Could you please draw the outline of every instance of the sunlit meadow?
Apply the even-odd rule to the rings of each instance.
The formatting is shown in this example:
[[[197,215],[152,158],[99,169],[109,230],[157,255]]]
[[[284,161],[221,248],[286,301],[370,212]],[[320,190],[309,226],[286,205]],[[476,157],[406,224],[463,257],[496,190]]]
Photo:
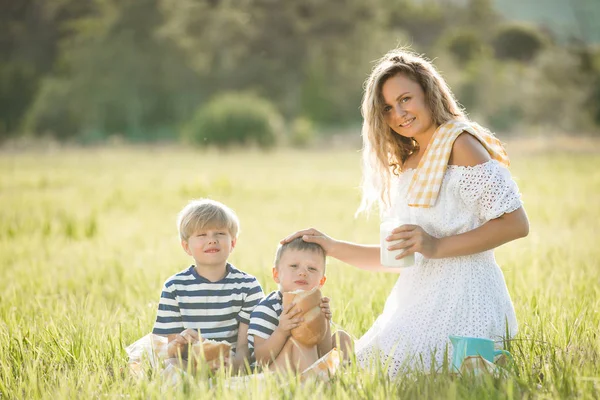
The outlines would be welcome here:
[[[509,344],[517,365],[507,378],[474,380],[445,374],[421,375],[390,380],[383,373],[371,374],[346,366],[330,383],[250,379],[243,389],[229,388],[223,373],[212,380],[196,378],[171,387],[154,374],[140,381],[128,375],[125,347],[151,331],[162,283],[168,277],[191,263],[177,242],[176,213],[192,198],[211,197],[234,207],[241,220],[241,234],[231,260],[238,267],[256,276],[267,293],[276,287],[270,276],[270,267],[278,241],[293,230],[314,225],[333,236],[347,240],[376,243],[378,239],[378,216],[352,218],[359,201],[360,162],[357,150],[246,152],[197,152],[177,147],[158,147],[36,150],[0,153],[0,398],[324,398],[600,398],[600,152],[594,144],[564,153],[558,145],[527,151],[516,145],[508,148],[514,158],[511,170],[520,187],[531,224],[530,236],[497,249],[496,257],[503,270],[520,322],[519,336]],[[364,272],[330,259],[325,294],[331,297],[335,323],[360,338],[381,311],[387,295],[395,281],[395,275]]]

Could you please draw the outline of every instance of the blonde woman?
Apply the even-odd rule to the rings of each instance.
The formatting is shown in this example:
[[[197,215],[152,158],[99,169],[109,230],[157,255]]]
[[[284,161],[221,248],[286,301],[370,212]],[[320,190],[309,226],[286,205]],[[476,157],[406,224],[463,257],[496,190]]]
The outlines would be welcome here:
[[[399,258],[415,254],[414,267],[403,269],[387,300],[382,314],[356,345],[357,360],[364,368],[378,362],[389,363],[387,371],[392,377],[403,371],[437,369],[452,352],[448,335],[459,335],[494,339],[500,345],[507,335],[512,338],[518,330],[515,312],[501,271],[494,258],[493,249],[503,244],[528,235],[529,225],[518,189],[508,170],[508,158],[501,144],[490,132],[468,119],[444,80],[431,63],[421,56],[402,50],[393,50],[379,60],[366,82],[362,105],[363,125],[363,195],[359,211],[368,211],[377,204],[382,213],[415,222],[396,227],[387,238],[388,242],[403,241],[387,246],[391,250],[403,250]],[[330,256],[362,269],[381,272],[391,270],[380,265],[380,246],[351,243],[334,239],[313,228],[296,232],[281,241],[286,242],[298,237],[321,245]]]

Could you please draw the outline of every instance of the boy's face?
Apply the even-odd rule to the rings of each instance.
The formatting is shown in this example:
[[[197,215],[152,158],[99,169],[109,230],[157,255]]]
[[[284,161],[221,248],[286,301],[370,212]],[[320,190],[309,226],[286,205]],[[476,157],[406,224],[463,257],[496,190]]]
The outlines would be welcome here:
[[[186,240],[182,240],[182,246],[186,253],[194,258],[197,266],[224,266],[236,243],[236,239],[232,237],[228,229],[212,227],[199,230],[195,232]]]
[[[278,265],[273,270],[273,278],[280,286],[280,291],[285,292],[294,291],[298,289],[309,290],[317,286],[322,286],[326,280],[326,276],[324,276],[325,262],[322,255],[316,252],[304,250],[288,249],[282,254]]]

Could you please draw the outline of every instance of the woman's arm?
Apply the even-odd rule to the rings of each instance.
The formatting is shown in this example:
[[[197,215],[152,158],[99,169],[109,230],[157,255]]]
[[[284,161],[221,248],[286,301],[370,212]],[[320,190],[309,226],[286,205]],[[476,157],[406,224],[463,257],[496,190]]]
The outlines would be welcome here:
[[[524,210],[521,206],[516,210],[489,221],[476,229],[457,235],[440,238],[435,238],[427,234],[421,227],[414,225],[404,225],[394,230],[390,238],[394,240],[405,239],[402,243],[391,246],[391,250],[402,249],[406,252],[396,258],[401,258],[414,252],[418,252],[431,259],[463,256],[478,253],[489,250],[516,239],[527,236],[529,229],[528,219]]]
[[[529,225],[527,216],[522,206],[516,210],[489,221],[478,228],[462,234],[443,238],[439,241],[437,248],[432,258],[436,258],[453,257],[477,253],[492,249],[511,241],[517,239],[527,236],[529,232]]]
[[[382,266],[380,260],[380,245],[364,245],[348,242],[340,241],[336,241],[331,250],[327,255],[335,258],[347,264],[352,265],[360,269],[367,270],[373,272],[387,272],[400,273],[402,268],[391,268]]]
[[[313,228],[309,228],[295,232],[282,240],[281,243],[286,243],[301,236],[305,242],[310,242],[319,244],[325,251],[328,256],[335,258],[347,264],[352,265],[358,268],[375,272],[392,272],[399,273],[401,268],[391,268],[383,267],[380,262],[380,245],[365,245],[337,240],[332,238]]]
[[[406,251],[399,258],[418,252],[429,258],[440,258],[461,256],[473,254],[492,249],[510,241],[526,236],[529,231],[529,223],[525,211],[522,207],[512,212],[505,214],[484,224],[480,227],[465,233],[438,239],[426,233],[421,227],[414,225],[404,225],[393,230],[387,241],[405,240],[404,242],[389,246],[390,250],[402,249]],[[285,243],[302,236],[304,241],[317,243],[323,247],[327,255],[349,264],[365,270],[385,272],[401,272],[401,268],[387,268],[380,265],[380,247],[376,245],[364,245],[336,240],[312,228],[295,232],[280,242]],[[454,165],[465,166],[472,166],[490,161],[490,155],[476,138],[469,134],[465,133],[456,138],[449,163]]]
[[[529,223],[525,210],[521,207],[516,210],[489,221],[477,228],[461,234],[440,238],[435,238],[426,233],[423,229],[415,225],[407,225],[394,229],[388,240],[397,240],[402,239],[406,241],[392,246],[391,250],[404,249],[403,256],[418,252],[429,258],[441,258],[463,256],[477,253],[492,249],[513,240],[527,236],[529,231]],[[473,166],[484,163],[490,160],[490,156],[478,140],[470,134],[463,133],[456,140],[453,147],[450,163],[454,165],[465,166]]]

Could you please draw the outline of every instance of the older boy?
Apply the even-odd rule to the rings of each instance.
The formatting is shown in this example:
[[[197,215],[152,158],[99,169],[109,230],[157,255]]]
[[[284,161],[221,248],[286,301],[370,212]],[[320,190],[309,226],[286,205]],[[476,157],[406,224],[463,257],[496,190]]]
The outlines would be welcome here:
[[[185,356],[187,345],[196,342],[201,338],[229,342],[235,354],[232,365],[236,369],[241,368],[248,357],[247,333],[250,315],[263,296],[262,288],[255,277],[237,269],[227,261],[236,244],[239,227],[239,221],[233,210],[221,203],[206,198],[190,202],[180,213],[178,219],[179,234],[184,251],[193,258],[194,264],[166,280],[162,292],[153,333],[168,337],[171,356],[181,353]]]
[[[282,305],[282,293],[298,290],[310,290],[316,287],[322,287],[326,280],[325,272],[326,254],[320,245],[303,241],[301,237],[278,247],[272,272],[275,282],[279,284],[279,290],[271,293],[263,299],[251,314],[248,334],[249,345],[254,354],[257,364],[270,365],[275,369],[284,369],[290,366],[295,372],[300,372],[308,367],[338,344],[346,359],[353,347],[353,342],[350,336],[344,331],[338,331],[331,336],[329,324],[327,324],[327,333],[322,341],[314,346],[306,346],[290,339],[292,329],[298,326],[303,320],[297,315],[302,311],[292,303],[284,309]],[[321,308],[327,319],[331,320],[331,313],[328,298],[324,297],[321,303]]]

